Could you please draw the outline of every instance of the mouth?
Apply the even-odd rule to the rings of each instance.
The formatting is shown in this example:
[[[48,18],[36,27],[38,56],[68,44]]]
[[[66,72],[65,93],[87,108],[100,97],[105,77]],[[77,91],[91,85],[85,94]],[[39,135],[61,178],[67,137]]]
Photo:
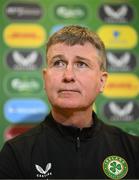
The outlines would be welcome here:
[[[62,89],[57,92],[61,93],[80,93],[80,91],[75,89]]]

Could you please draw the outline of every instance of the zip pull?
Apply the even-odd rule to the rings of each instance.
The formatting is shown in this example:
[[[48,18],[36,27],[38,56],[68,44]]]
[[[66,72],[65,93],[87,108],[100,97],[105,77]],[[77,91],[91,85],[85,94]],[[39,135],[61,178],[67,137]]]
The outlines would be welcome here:
[[[76,143],[77,147],[76,145],[77,149],[77,151],[80,147],[80,138],[78,136],[76,139]]]

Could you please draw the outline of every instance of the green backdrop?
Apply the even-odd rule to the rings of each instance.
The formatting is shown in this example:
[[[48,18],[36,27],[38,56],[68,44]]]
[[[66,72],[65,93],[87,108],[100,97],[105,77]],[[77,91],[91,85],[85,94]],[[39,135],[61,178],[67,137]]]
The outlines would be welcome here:
[[[108,63],[109,78],[104,93],[98,97],[94,108],[100,118],[108,124],[112,124],[121,128],[131,134],[139,136],[139,46],[138,41],[139,23],[139,0],[133,0],[69,0],[35,0],[23,0],[1,0],[0,9],[1,14],[0,19],[0,43],[0,80],[1,84],[0,97],[0,148],[5,141],[19,134],[32,127],[41,121],[50,110],[50,106],[44,92],[42,76],[42,69],[45,65],[45,44],[49,36],[54,32],[65,25],[74,24],[84,25],[97,32],[103,40],[106,46]]]

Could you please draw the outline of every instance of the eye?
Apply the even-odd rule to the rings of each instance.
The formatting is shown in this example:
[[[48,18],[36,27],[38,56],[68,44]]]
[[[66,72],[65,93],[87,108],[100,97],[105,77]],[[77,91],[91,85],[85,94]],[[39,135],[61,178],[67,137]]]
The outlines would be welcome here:
[[[89,66],[84,62],[80,61],[76,63],[76,66],[80,68],[85,68]]]
[[[53,64],[54,67],[66,67],[66,62],[65,62],[62,60],[56,60]]]

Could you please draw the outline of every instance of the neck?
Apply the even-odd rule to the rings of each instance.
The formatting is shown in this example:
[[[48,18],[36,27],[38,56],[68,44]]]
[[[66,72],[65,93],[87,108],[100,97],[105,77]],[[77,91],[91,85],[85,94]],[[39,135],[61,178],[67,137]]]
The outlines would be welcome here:
[[[65,109],[64,110],[62,109],[52,108],[52,115],[55,120],[56,121],[61,124],[64,125],[69,126],[73,126],[81,129],[83,128],[90,127],[92,124],[93,123],[92,118],[92,107],[86,110],[75,110],[77,111],[73,110]]]

